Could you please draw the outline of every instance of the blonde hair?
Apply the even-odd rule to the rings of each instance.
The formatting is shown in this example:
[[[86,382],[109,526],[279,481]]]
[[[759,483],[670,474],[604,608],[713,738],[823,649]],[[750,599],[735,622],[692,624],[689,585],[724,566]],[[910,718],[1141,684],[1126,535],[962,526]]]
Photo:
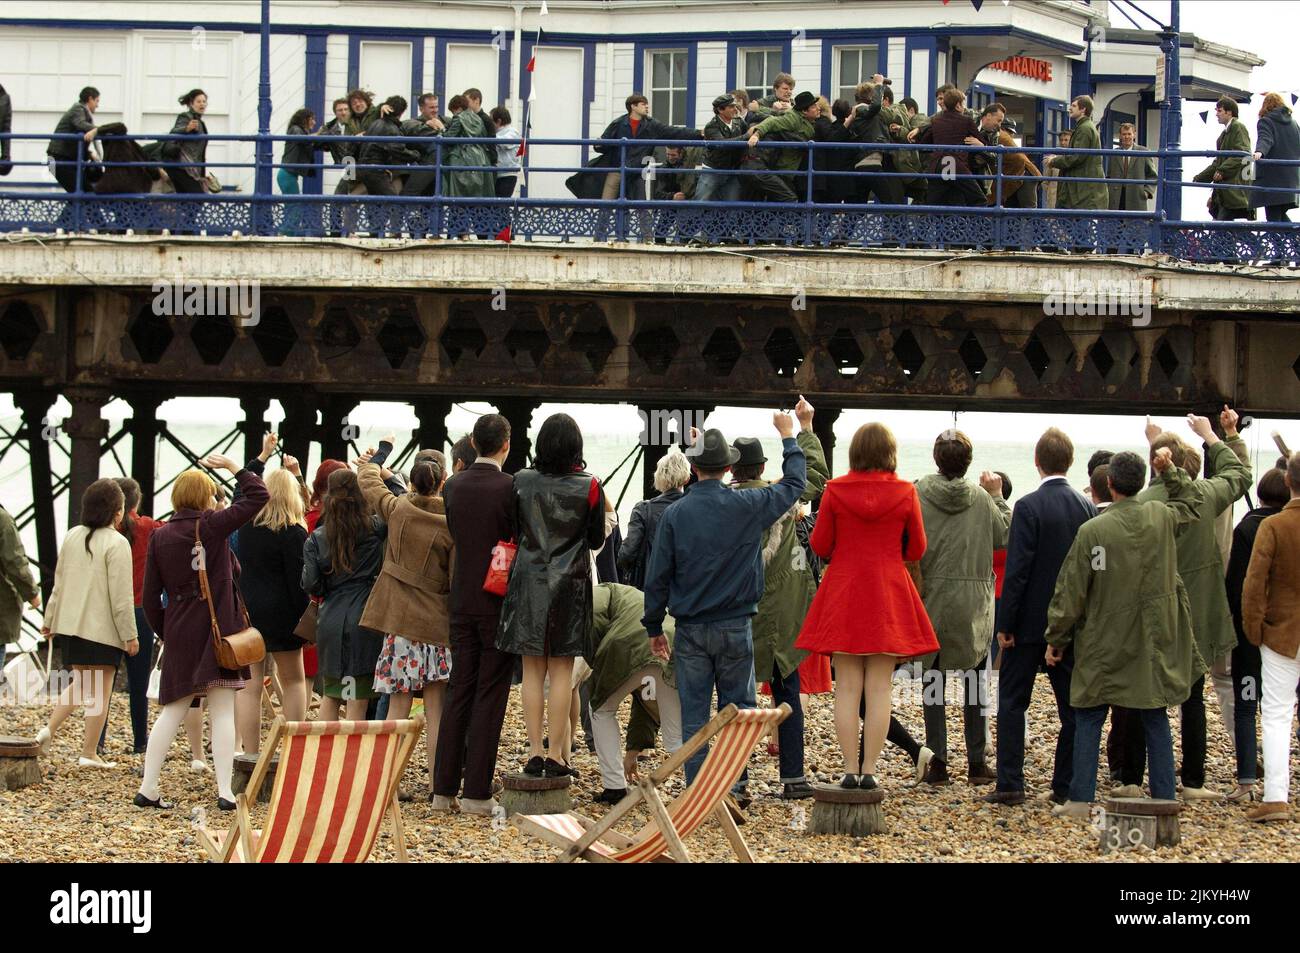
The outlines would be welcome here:
[[[690,480],[691,472],[689,463],[685,455],[679,447],[672,446],[665,455],[660,458],[656,466],[653,483],[656,490],[661,493],[685,486]]]
[[[214,508],[215,503],[214,497],[217,487],[215,482],[204,470],[190,469],[179,475],[174,484],[171,495],[172,508],[175,512],[184,509],[204,511]]]
[[[254,518],[254,525],[266,527],[274,531],[280,531],[294,525],[306,527],[304,502],[298,481],[287,469],[279,468],[272,472],[265,481],[269,494],[269,500]]]

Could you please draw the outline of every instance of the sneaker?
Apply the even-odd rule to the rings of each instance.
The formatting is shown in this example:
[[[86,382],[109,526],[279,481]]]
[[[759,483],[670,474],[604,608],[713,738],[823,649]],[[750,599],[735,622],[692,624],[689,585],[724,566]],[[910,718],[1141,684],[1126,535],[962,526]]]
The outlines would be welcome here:
[[[1049,801],[1055,805],[1063,805],[1068,799],[1067,795],[1059,793],[1049,789],[1035,795],[1035,800],[1044,801]]]
[[[36,740],[39,746],[39,752],[42,757],[48,757],[52,743],[52,734],[47,727],[42,727],[37,733]]]
[[[1238,784],[1234,790],[1225,796],[1228,801],[1237,802],[1252,802],[1258,799],[1258,786],[1254,783],[1247,784]]]
[[[952,784],[945,761],[936,756],[931,760],[922,782],[932,786],[946,786]]]
[[[986,785],[996,783],[997,778],[995,773],[991,771],[986,763],[971,766],[968,771],[968,782],[972,785]]]
[[[431,810],[440,813],[452,813],[457,806],[456,798],[443,795],[433,794],[430,799]]]
[[[84,768],[107,769],[114,769],[118,766],[116,762],[106,762],[99,758],[87,758],[83,756],[78,759],[78,766]]]
[[[461,800],[460,805],[461,813],[465,814],[487,816],[493,816],[498,803],[495,799],[476,800],[466,798]]]
[[[1203,786],[1201,787],[1184,787],[1182,792],[1184,800],[1222,800],[1223,794]]]
[[[922,782],[924,778],[929,765],[934,757],[934,751],[923,745],[922,745],[919,752],[915,770],[915,780],[918,784]]]
[[[814,792],[810,784],[805,780],[792,782],[787,782],[783,784],[782,799],[789,800],[804,799],[814,797]]]
[[[1110,792],[1110,796],[1116,798],[1142,798],[1144,794],[1142,787],[1134,784],[1115,786]]]
[[[1066,800],[1064,803],[1056,805],[1052,810],[1054,816],[1086,820],[1091,818],[1091,807],[1090,803]]]
[[[598,803],[610,805],[615,805],[628,796],[627,788],[615,789],[604,788],[602,792],[592,798],[593,803]]]
[[[1290,819],[1290,808],[1287,802],[1263,802],[1248,811],[1245,816],[1247,820],[1254,822],[1286,821]]]

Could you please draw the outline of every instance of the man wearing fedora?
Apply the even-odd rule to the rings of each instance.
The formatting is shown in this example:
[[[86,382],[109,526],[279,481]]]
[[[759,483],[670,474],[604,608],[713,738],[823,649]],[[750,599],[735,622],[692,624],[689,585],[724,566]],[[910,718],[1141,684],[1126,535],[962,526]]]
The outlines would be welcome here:
[[[721,482],[741,457],[718,429],[707,429],[688,453],[698,480],[680,500],[663,512],[646,577],[644,625],[654,654],[667,660],[669,648],[663,633],[664,616],[671,611],[676,623],[673,657],[682,717],[682,739],[688,739],[708,722],[715,688],[720,708],[733,703],[742,708],[756,707],[751,621],[763,593],[764,574],[761,552],[764,531],[780,519],[803,494],[806,484],[805,454],[794,438],[794,419],[779,411],[772,418],[783,443],[783,478],[777,483],[759,488],[731,490]],[[684,764],[687,783],[692,783],[708,751],[703,747]],[[742,807],[746,804],[743,775],[736,792]]]
[[[742,162],[741,168],[754,170],[766,168],[770,173],[744,177],[752,199],[792,202],[807,198],[806,187],[800,186],[796,173],[806,164],[807,149],[799,147],[756,149],[759,139],[766,138],[798,143],[808,142],[814,138],[814,121],[821,115],[817,95],[805,90],[796,96],[791,110],[773,115],[750,128],[748,140],[750,151]]]
[[[789,703],[792,714],[778,727],[779,769],[784,799],[800,799],[814,796],[804,774],[804,744],[803,715],[800,697],[799,667],[807,653],[794,645],[816,590],[816,582],[796,530],[802,503],[810,503],[820,495],[830,477],[823,450],[812,426],[814,408],[801,396],[794,412],[801,426],[796,441],[806,458],[807,484],[799,500],[763,533],[761,556],[764,568],[764,588],[751,626],[756,680],[769,682],[773,704]],[[732,443],[740,457],[732,468],[733,490],[742,491],[770,486],[761,477],[766,459],[759,439],[743,436]]]

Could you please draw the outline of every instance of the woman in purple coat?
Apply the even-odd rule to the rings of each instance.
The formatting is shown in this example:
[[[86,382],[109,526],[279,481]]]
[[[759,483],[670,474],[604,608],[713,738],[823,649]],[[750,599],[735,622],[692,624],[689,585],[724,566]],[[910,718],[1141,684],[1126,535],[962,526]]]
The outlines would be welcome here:
[[[194,698],[206,696],[211,728],[211,744],[218,789],[218,807],[227,811],[235,808],[232,780],[235,737],[235,691],[244,687],[250,670],[223,670],[217,666],[208,604],[201,591],[197,569],[199,556],[203,557],[219,628],[223,636],[239,631],[249,623],[235,583],[239,565],[230,550],[229,537],[262,509],[269,495],[260,477],[221,454],[211,454],[200,463],[210,469],[224,469],[235,475],[241,494],[228,509],[215,509],[216,483],[200,469],[183,472],[172,489],[173,517],[152,536],[146,560],[142,607],[151,626],[164,643],[159,701],[163,707],[148,741],[143,782],[133,802],[137,807],[171,808],[159,795],[158,781],[166,755]],[[168,605],[163,609],[160,597],[165,591]],[[196,524],[201,548],[195,544]]]

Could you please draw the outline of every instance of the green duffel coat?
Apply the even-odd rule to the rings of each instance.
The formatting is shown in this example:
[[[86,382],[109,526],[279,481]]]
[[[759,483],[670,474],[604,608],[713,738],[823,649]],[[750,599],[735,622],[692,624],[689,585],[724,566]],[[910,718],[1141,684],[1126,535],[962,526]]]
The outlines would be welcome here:
[[[974,669],[987,655],[993,630],[994,590],[993,551],[1006,545],[1012,512],[1000,494],[996,498],[966,478],[950,480],[939,474],[929,474],[916,482],[928,547],[919,564],[923,583],[922,599],[940,644],[938,656],[945,671]],[[932,655],[923,661],[927,669],[934,663],[936,656]]]
[[[1177,542],[1178,570],[1190,600],[1193,627],[1199,652],[1210,664],[1236,646],[1236,635],[1227,600],[1224,565],[1215,530],[1215,519],[1249,490],[1252,476],[1250,468],[1239,457],[1233,446],[1246,450],[1240,437],[1234,437],[1210,447],[1208,456],[1212,477],[1195,481],[1200,499],[1196,523],[1180,536]],[[1141,501],[1162,501],[1167,498],[1165,485],[1158,481],[1144,490],[1136,498]]]
[[[590,702],[593,710],[603,705],[609,698],[633,673],[653,664],[661,669],[668,685],[675,685],[671,660],[667,663],[650,652],[650,640],[641,621],[644,611],[644,593],[636,588],[612,583],[601,583],[593,589],[593,628],[594,654],[588,661],[592,668]],[[665,617],[664,632],[671,646],[674,636],[674,623],[671,617]]]
[[[752,625],[753,646],[756,682],[770,681],[775,668],[785,679],[797,669],[808,652],[793,647],[816,591],[816,581],[796,533],[797,505],[764,532],[762,550],[765,563],[764,588]],[[807,484],[800,501],[809,502],[820,495],[829,479],[829,473],[821,443],[812,430],[798,432],[796,439],[806,458]],[[734,489],[760,488],[770,484],[762,479],[733,484]]]
[[[1081,526],[1061,568],[1049,608],[1046,642],[1060,649],[1074,642],[1074,663],[1069,704],[1077,708],[1110,705],[1136,709],[1163,708],[1182,704],[1189,697],[1192,684],[1207,669],[1194,639],[1187,589],[1179,575],[1176,535],[1195,525],[1200,497],[1198,486],[1179,468],[1171,466],[1161,478],[1164,502],[1133,497],[1115,502]]]
[[[0,657],[6,643],[16,642],[20,632],[23,607],[39,591],[15,523],[12,516],[0,506]]]
[[[1103,210],[1108,208],[1109,200],[1108,186],[1104,181],[1092,182],[1074,182],[1071,178],[1089,178],[1104,179],[1103,157],[1099,154],[1068,154],[1054,157],[1049,164],[1060,171],[1056,205],[1057,209],[1076,209]],[[1075,126],[1070,143],[1071,148],[1088,149],[1101,149],[1097,128],[1090,118],[1085,117]]]
[[[1250,157],[1221,156],[1215,158],[1206,168],[1194,176],[1195,182],[1212,182],[1216,173],[1222,173],[1222,183],[1240,185],[1253,185],[1253,182],[1247,182],[1244,177]],[[1216,141],[1216,150],[1252,152],[1249,132],[1240,119],[1234,118],[1225,128]],[[1249,192],[1239,189],[1217,188],[1212,191],[1212,195],[1223,209],[1245,209],[1249,207]]]

